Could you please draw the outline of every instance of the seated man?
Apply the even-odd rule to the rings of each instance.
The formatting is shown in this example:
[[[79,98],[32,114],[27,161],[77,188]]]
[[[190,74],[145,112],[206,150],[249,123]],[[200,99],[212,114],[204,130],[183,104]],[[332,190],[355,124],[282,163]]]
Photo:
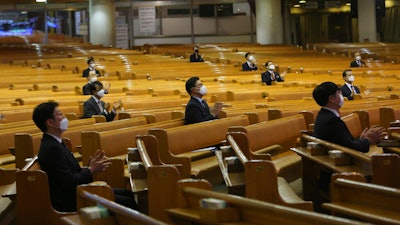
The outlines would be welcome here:
[[[90,57],[87,61],[88,66],[89,67],[84,70],[83,69],[82,76],[83,77],[88,77],[90,71],[94,71],[97,76],[100,76],[101,75],[99,71],[96,69],[95,68],[95,62],[93,57]]]
[[[284,81],[284,77],[286,73],[287,72],[284,72],[280,75],[279,73],[275,71],[275,65],[271,62],[273,61],[267,61],[265,64],[266,69],[267,67],[267,71],[261,74],[261,76],[262,82],[266,84],[267,85],[271,85],[273,81],[279,82],[283,82]]]
[[[98,150],[89,161],[88,167],[81,167],[70,151],[63,142],[61,137],[63,132],[68,129],[68,120],[63,114],[58,107],[58,103],[52,102],[46,102],[35,107],[32,118],[37,127],[43,132],[43,136],[38,155],[38,161],[42,170],[46,173],[48,178],[51,202],[54,209],[61,212],[72,212],[76,211],[76,189],[79,184],[87,184],[93,181],[93,174],[106,170],[111,162],[105,155],[104,151]],[[132,192],[124,189],[114,189],[115,201],[133,209],[138,209]]]
[[[89,90],[92,96],[87,100],[84,103],[83,107],[83,111],[84,113],[83,118],[89,118],[93,116],[94,115],[101,115],[105,116],[107,122],[111,121],[115,118],[116,114],[116,110],[121,107],[121,100],[115,101],[113,104],[113,109],[110,111],[107,110],[105,102],[101,101],[101,98],[105,95],[105,91],[101,82],[97,81],[95,81],[89,84]]]
[[[351,70],[345,70],[342,75],[344,80],[345,80],[345,83],[341,88],[342,95],[349,100],[353,100],[354,99],[354,95],[359,94],[360,94],[360,91],[358,87],[353,85],[353,83],[355,79],[353,74]]]
[[[96,75],[95,71],[89,71],[89,74],[87,78],[88,82],[82,87],[82,91],[83,95],[91,95],[89,88],[89,85],[95,81],[97,81],[97,73]],[[105,83],[104,86],[105,94],[108,94],[108,90],[110,86],[110,84],[109,83]]]
[[[245,54],[246,62],[242,64],[242,70],[245,71],[249,71],[258,70],[258,68],[256,64],[256,61],[253,55],[249,52],[248,52]]]
[[[190,62],[204,62],[203,58],[202,57],[199,53],[199,49],[198,46],[194,46],[193,51],[194,49],[194,53],[190,55]]]
[[[344,99],[338,86],[331,82],[324,82],[316,87],[313,92],[313,97],[317,104],[321,106],[321,108],[315,120],[314,129],[314,133],[315,137],[349,148],[362,152],[368,152],[370,145],[374,144],[386,136],[385,128],[373,126],[362,131],[360,137],[353,137],[345,124],[340,117],[339,110],[343,106]]]
[[[192,77],[187,80],[185,86],[186,90],[191,97],[189,101],[186,106],[185,115],[185,124],[190,124],[207,121],[217,119],[220,112],[222,108],[222,103],[217,101],[211,109],[210,109],[208,105],[202,98],[207,92],[206,86],[201,83],[199,77]]]
[[[350,63],[350,67],[366,67],[366,63],[361,60],[361,57],[359,52],[356,52],[354,55],[355,60]]]

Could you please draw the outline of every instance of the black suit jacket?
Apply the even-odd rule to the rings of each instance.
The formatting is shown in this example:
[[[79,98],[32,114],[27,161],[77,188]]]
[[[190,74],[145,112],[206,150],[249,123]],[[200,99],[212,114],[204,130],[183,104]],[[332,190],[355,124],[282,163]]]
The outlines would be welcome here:
[[[360,65],[358,64],[356,60],[355,60],[350,63],[350,67],[359,67],[366,66],[366,63],[362,61],[360,61]]]
[[[93,97],[91,97],[86,101],[84,102],[83,109],[84,113],[83,118],[89,118],[93,116],[94,115],[101,115],[105,116],[107,122],[110,121],[112,121],[116,115],[113,111],[109,112],[106,111],[106,107],[104,102],[102,100],[101,103],[104,110],[102,112],[100,109],[97,103]]]
[[[90,71],[93,70],[93,69],[92,69],[88,67],[88,69],[87,67],[84,71],[83,69],[82,76],[83,77],[88,77]],[[101,76],[100,72],[98,70],[94,69],[96,73],[98,75],[96,76]]]
[[[185,115],[185,124],[190,124],[207,121],[217,119],[210,112],[209,106],[204,101],[204,106],[195,98],[193,97],[192,96],[186,106]]]
[[[87,168],[81,168],[78,162],[64,144],[60,143],[54,138],[47,134],[43,134],[43,135],[38,156],[38,161],[42,170],[45,171],[48,177],[51,200],[54,209],[65,212],[71,212],[76,211],[76,189],[77,185],[90,183],[93,179],[90,170]]]
[[[268,71],[267,71],[261,74],[262,83],[263,82],[267,84],[267,85],[271,85],[272,81],[282,82],[285,80],[278,74],[280,73],[274,72],[273,72],[275,76],[275,80],[272,79],[272,72]]]
[[[257,66],[251,67],[249,66],[247,62],[246,62],[242,64],[242,69],[243,71],[247,71],[258,70],[258,67]]]
[[[353,97],[351,95],[351,91],[349,87],[345,84],[341,87],[341,91],[344,98],[345,97],[349,100],[353,100]],[[356,93],[354,94],[360,94],[360,91],[358,87],[353,85],[354,89]]]
[[[354,138],[351,134],[346,125],[342,120],[329,110],[322,108],[319,112],[316,118],[314,126],[314,133],[315,137],[346,147],[362,152],[369,152],[369,141],[366,139],[362,139]]]
[[[190,62],[204,62],[203,57],[202,59],[201,55],[198,55],[197,58],[195,53],[194,53],[190,55]]]

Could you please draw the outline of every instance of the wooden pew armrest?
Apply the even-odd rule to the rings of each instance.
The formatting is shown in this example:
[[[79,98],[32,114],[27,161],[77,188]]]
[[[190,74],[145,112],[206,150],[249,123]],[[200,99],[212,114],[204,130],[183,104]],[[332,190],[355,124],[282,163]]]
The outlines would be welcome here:
[[[371,207],[365,204],[356,204],[341,202],[336,203],[323,203],[322,207],[337,213],[344,214],[350,216],[354,218],[359,218],[380,224],[394,224],[399,222],[399,216],[397,212],[389,212],[375,207]]]

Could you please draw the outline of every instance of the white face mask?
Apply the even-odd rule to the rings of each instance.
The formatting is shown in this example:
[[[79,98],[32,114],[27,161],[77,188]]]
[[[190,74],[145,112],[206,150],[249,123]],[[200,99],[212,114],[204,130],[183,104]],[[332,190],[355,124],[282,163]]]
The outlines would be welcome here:
[[[60,125],[59,127],[63,132],[67,130],[68,128],[68,124],[69,122],[67,118],[64,118],[64,119],[60,121]]]
[[[362,60],[361,59],[361,56],[356,56],[355,60],[356,59],[358,61]]]
[[[275,70],[275,66],[273,65],[269,65],[268,68],[270,70]]]
[[[96,81],[97,81],[97,77],[93,77],[91,78],[90,78],[89,82],[92,83]]]
[[[255,60],[254,56],[249,56],[248,59],[250,62],[254,61]]]
[[[355,81],[355,77],[352,75],[348,77],[348,81],[353,82]]]
[[[97,92],[97,94],[100,98],[104,96],[105,94],[105,93],[104,89],[101,89],[101,90]]]
[[[95,63],[91,63],[90,66],[92,68],[96,67],[95,66]]]
[[[344,103],[344,98],[342,94],[340,94],[340,99],[339,106],[342,107]]]
[[[205,85],[202,85],[199,91],[200,94],[204,96],[205,95],[207,94],[207,89]]]

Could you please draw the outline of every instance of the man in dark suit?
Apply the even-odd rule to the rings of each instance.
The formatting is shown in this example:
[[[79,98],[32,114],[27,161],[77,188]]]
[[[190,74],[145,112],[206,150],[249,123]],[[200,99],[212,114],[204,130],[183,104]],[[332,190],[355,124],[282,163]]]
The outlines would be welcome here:
[[[89,118],[93,116],[94,115],[102,115],[106,118],[106,122],[111,121],[115,118],[116,114],[116,110],[121,107],[121,100],[115,101],[113,104],[113,109],[109,112],[107,108],[105,102],[101,101],[101,98],[105,95],[105,91],[101,82],[97,81],[95,81],[89,84],[89,90],[92,95],[89,99],[85,101],[83,107],[83,111],[84,113],[83,118]]]
[[[92,182],[92,175],[96,173],[104,170],[110,165],[110,161],[106,158],[103,151],[97,151],[90,161],[88,167],[81,168],[79,164],[70,151],[62,141],[61,135],[68,127],[68,121],[58,107],[58,103],[52,102],[47,102],[39,105],[35,108],[32,116],[33,120],[37,126],[43,133],[43,135],[38,156],[38,161],[43,171],[45,171],[48,177],[51,200],[53,208],[59,211],[66,212],[71,212],[76,211],[76,186],[82,184],[86,184]]]
[[[364,130],[359,137],[353,137],[345,124],[340,117],[339,110],[343,106],[344,99],[338,86],[331,82],[324,82],[316,87],[313,92],[313,97],[317,104],[322,107],[315,120],[314,129],[314,135],[318,138],[353,149],[362,152],[368,152],[370,144],[374,144],[383,138],[386,134],[385,130],[381,127],[373,126]]]
[[[242,64],[242,70],[245,71],[249,71],[258,70],[258,68],[256,64],[256,61],[253,55],[249,52],[248,52],[245,54],[246,62]]]
[[[204,62],[203,57],[199,54],[199,50],[198,46],[194,46],[193,50],[194,50],[193,54],[190,55],[190,62]]]
[[[271,85],[273,81],[278,82],[282,82],[284,81],[284,77],[286,73],[287,72],[283,72],[282,75],[275,71],[275,65],[271,62],[273,61],[268,61],[265,64],[266,69],[267,67],[267,71],[261,74],[261,76],[262,82],[266,84],[267,85]]]
[[[363,61],[361,59],[360,53],[356,52],[358,53],[355,53],[354,58],[355,56],[355,60],[350,63],[350,67],[366,67],[366,63]]]
[[[93,57],[90,57],[87,61],[88,66],[89,67],[84,70],[83,69],[82,76],[83,77],[88,77],[90,71],[94,71],[97,76],[100,76],[101,75],[99,71],[96,69],[95,68],[95,62]]]
[[[207,121],[217,119],[220,112],[222,108],[222,103],[217,101],[211,109],[210,109],[208,105],[202,98],[207,92],[207,88],[202,83],[198,77],[192,77],[186,81],[185,87],[187,92],[191,97],[189,101],[186,106],[185,115],[185,124],[190,124]]]
[[[352,100],[354,99],[354,95],[360,94],[360,91],[358,87],[353,85],[354,80],[355,80],[354,76],[351,70],[344,70],[342,74],[343,78],[345,81],[344,85],[341,87],[341,91],[344,98],[345,96],[348,100]]]

